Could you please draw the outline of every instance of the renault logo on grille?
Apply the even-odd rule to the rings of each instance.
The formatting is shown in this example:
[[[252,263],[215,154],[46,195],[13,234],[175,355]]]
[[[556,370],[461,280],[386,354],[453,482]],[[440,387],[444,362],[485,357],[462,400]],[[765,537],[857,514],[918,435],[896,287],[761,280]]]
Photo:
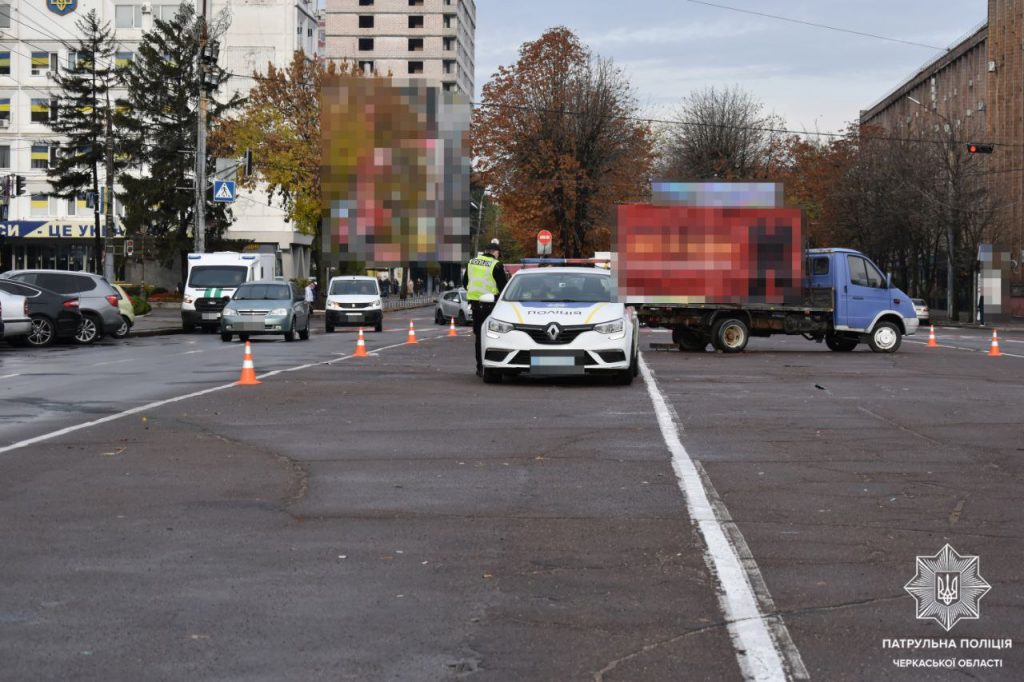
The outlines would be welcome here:
[[[545,328],[545,332],[552,341],[556,341],[560,335],[561,329],[557,323],[552,323]]]

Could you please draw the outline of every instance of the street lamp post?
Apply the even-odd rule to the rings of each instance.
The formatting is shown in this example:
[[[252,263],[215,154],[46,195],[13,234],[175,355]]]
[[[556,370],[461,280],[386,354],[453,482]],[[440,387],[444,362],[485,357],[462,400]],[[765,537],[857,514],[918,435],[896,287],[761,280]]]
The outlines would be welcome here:
[[[953,302],[954,280],[954,242],[953,209],[954,191],[952,175],[952,144],[947,144],[946,152],[947,156],[947,214],[946,226],[947,248],[947,270],[946,307],[947,319],[953,320],[953,312],[954,306]],[[927,108],[918,100],[908,94],[907,99],[940,118],[949,128],[951,136],[954,128],[948,118],[938,112]]]

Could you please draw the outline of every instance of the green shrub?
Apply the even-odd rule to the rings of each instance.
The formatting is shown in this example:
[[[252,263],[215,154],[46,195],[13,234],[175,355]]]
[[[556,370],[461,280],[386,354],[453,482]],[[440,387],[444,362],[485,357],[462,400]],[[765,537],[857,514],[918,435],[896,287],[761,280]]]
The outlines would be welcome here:
[[[148,301],[140,297],[134,296],[130,296],[135,315],[143,315],[148,313],[151,311],[152,307]]]

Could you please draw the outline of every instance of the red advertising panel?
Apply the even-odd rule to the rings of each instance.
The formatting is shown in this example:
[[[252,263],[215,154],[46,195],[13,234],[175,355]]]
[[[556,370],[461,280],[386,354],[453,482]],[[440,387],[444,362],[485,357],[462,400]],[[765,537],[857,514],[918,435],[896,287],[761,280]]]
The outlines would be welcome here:
[[[800,210],[791,208],[721,208],[631,204],[619,206],[616,239],[619,300],[628,303],[650,303],[797,304],[801,301],[802,269],[802,227]]]

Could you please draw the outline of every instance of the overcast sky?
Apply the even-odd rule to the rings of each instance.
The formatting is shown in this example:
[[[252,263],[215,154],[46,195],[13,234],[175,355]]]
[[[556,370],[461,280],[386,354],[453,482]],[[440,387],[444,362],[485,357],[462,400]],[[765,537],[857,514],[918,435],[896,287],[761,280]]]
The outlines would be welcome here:
[[[598,55],[612,58],[627,74],[647,115],[666,116],[688,92],[708,86],[738,85],[761,99],[768,109],[782,116],[790,128],[836,132],[921,67],[945,51],[801,25],[680,0],[477,0],[476,67],[476,95],[499,66],[515,63],[521,43],[537,39],[547,28],[564,24]],[[708,0],[712,3],[945,48],[954,44],[985,20],[988,0]]]

